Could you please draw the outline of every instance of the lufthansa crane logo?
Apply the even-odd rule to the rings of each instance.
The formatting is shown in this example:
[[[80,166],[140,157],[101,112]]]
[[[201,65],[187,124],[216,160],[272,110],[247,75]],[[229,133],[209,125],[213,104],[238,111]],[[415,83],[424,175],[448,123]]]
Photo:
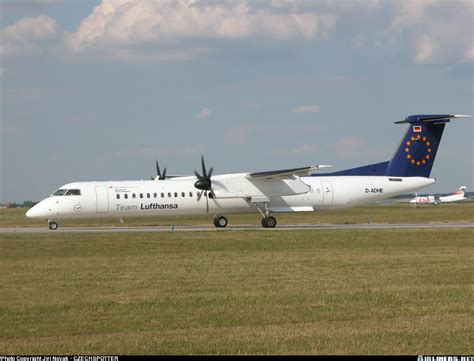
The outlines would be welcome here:
[[[409,162],[414,165],[418,166],[425,165],[430,159],[432,150],[430,141],[428,141],[426,137],[419,134],[415,135],[412,135],[410,139],[406,141],[406,145],[405,152],[407,153],[406,157]],[[422,142],[425,146],[425,154],[421,154],[416,157],[411,153],[410,146],[418,142]]]

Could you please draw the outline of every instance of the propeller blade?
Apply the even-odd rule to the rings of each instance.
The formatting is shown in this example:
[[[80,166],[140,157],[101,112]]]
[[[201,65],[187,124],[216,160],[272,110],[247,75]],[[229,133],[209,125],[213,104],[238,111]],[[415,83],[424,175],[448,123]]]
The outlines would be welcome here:
[[[195,170],[194,173],[197,179],[195,183],[194,182],[194,187],[200,190],[206,191],[206,198],[207,196],[207,191],[211,191],[212,193],[212,186],[211,177],[213,172],[213,168],[211,167],[208,172],[205,165],[204,157],[202,155],[201,157],[202,175],[200,174]]]
[[[202,159],[202,166],[203,178],[207,178],[206,167],[205,169],[205,164],[203,156],[202,155],[201,161]]]
[[[166,168],[164,168],[163,173],[161,173],[158,161],[156,159],[156,164],[157,176],[152,178],[152,180],[156,179],[160,180],[164,180],[166,177]]]
[[[161,178],[161,174],[158,162],[156,159],[156,164],[157,174],[159,178],[160,180]]]
[[[198,195],[198,200],[199,202],[204,192],[204,190],[202,190]]]

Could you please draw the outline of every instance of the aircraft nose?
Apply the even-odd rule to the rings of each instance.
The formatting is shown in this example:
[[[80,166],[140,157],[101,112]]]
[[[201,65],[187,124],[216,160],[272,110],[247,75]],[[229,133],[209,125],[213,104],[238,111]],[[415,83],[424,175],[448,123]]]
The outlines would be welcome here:
[[[34,206],[25,213],[26,217],[34,219],[47,219],[50,213],[45,205],[44,206],[41,202]]]

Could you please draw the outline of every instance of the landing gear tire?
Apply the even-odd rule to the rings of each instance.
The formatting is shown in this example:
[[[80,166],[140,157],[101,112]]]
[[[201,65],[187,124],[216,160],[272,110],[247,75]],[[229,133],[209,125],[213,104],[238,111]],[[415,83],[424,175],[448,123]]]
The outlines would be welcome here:
[[[220,228],[225,228],[227,226],[228,222],[227,218],[223,216],[215,216],[214,219],[214,223],[215,227]]]
[[[58,225],[56,222],[48,222],[48,226],[50,230],[57,230],[59,226]]]
[[[277,223],[277,219],[272,216],[268,216],[263,218],[262,219],[262,227],[267,228],[275,228],[275,227]]]

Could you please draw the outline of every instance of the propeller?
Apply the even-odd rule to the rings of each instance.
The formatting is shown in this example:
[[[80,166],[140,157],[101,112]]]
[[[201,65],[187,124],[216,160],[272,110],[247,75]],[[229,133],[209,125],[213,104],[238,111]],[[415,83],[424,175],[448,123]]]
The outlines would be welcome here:
[[[159,161],[156,161],[156,165],[157,173],[158,180],[164,180],[166,177],[166,168],[163,169],[163,173],[160,172],[160,168],[158,162]],[[151,177],[152,180],[154,180],[157,178],[155,177]]]
[[[201,158],[202,171],[202,175],[195,171],[194,172],[198,180],[194,184],[195,188],[202,190],[198,196],[198,201],[200,200],[203,194],[205,194],[206,200],[206,205],[207,213],[209,212],[208,191],[212,198],[216,197],[212,189],[211,178],[213,170],[212,166],[207,172],[203,156]]]

